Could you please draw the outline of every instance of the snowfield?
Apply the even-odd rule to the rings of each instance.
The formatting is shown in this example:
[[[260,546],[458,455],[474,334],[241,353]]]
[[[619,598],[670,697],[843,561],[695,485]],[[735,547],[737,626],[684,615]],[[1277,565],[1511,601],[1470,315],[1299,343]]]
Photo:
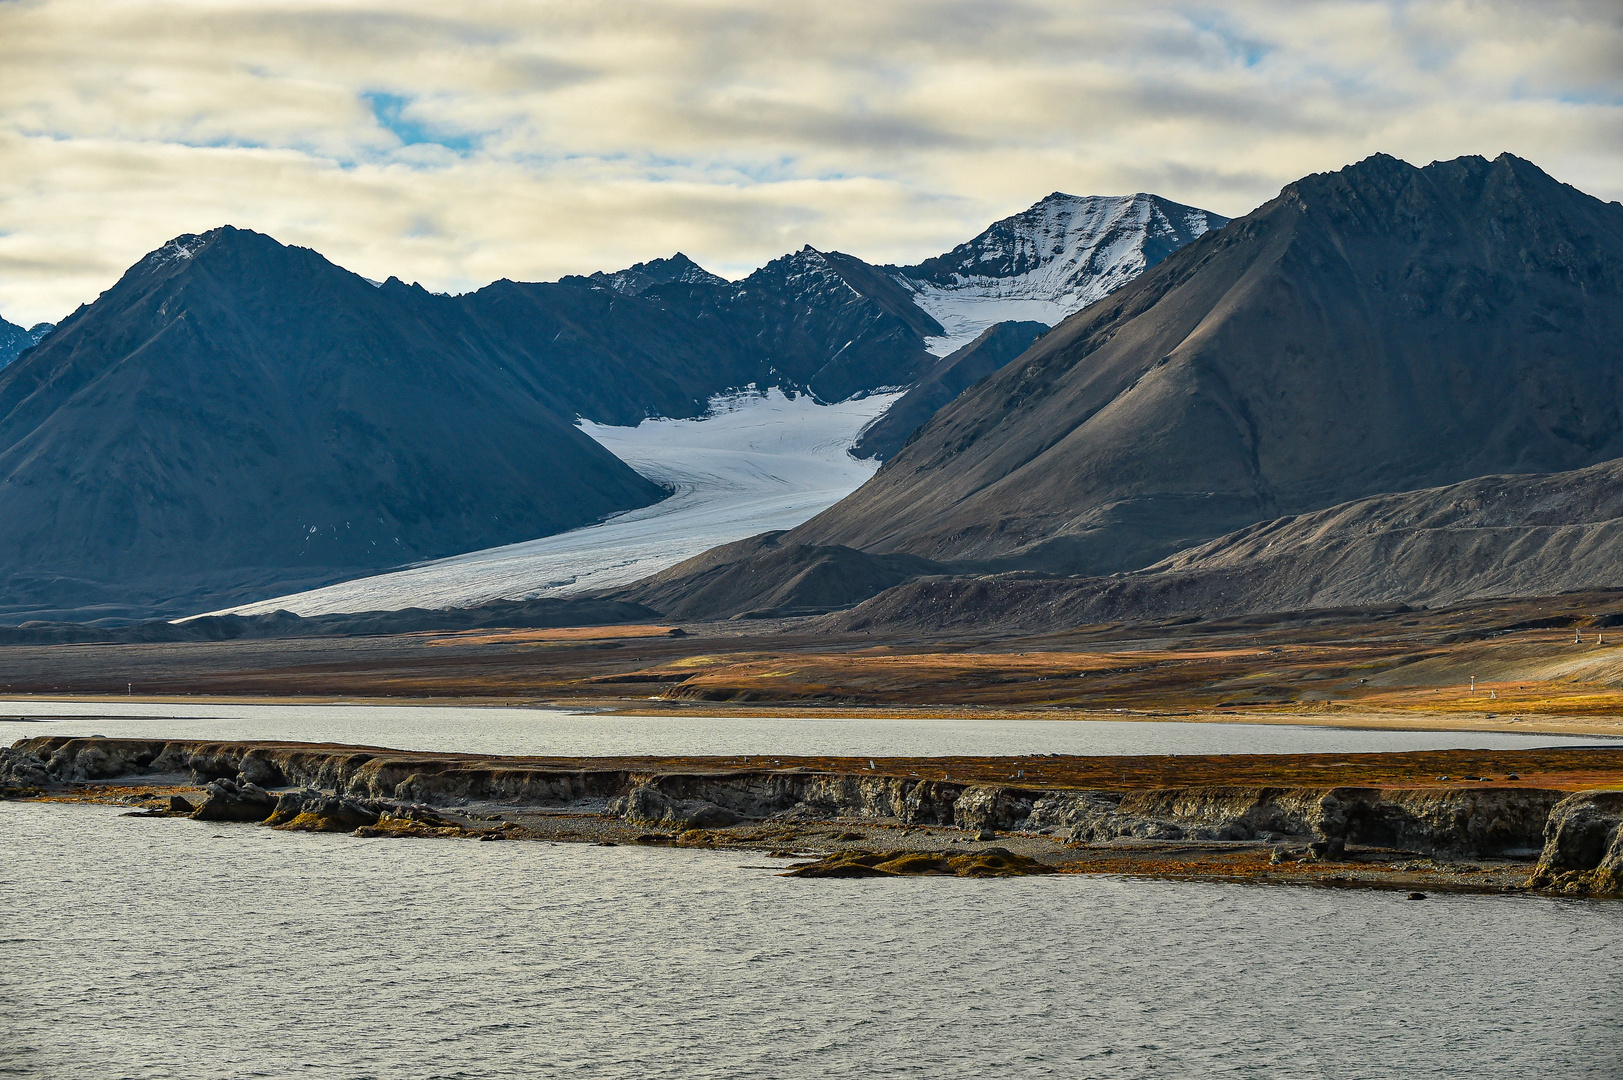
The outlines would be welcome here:
[[[580,428],[641,474],[675,490],[661,503],[616,515],[598,524],[531,541],[474,552],[225,610],[245,614],[286,610],[305,616],[339,612],[472,606],[493,600],[561,596],[629,583],[723,543],[801,523],[856,489],[877,470],[878,462],[854,459],[848,452],[862,430],[901,396],[898,391],[827,405],[772,389],[764,394],[749,392],[714,399],[709,416],[699,420],[648,419],[636,427],[612,427],[581,420]]]

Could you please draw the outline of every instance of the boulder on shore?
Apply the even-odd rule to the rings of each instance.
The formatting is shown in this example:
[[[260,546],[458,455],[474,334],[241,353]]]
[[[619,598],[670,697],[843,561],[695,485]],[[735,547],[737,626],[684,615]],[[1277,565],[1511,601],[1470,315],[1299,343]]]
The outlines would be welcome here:
[[[260,822],[270,816],[276,807],[277,798],[253,783],[240,783],[227,779],[211,781],[204,789],[204,799],[191,816],[196,820],[217,821]]]

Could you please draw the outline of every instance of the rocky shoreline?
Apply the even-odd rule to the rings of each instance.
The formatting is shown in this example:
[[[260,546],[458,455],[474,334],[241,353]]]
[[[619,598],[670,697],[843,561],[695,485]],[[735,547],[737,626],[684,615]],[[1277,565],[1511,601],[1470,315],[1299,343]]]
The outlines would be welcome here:
[[[1401,781],[1367,785],[1288,783],[1066,784],[1064,775],[1093,775],[1112,763],[1087,760],[975,759],[981,773],[1009,774],[1017,783],[921,777],[917,761],[787,762],[745,766],[721,759],[572,761],[413,752],[335,745],[183,740],[38,737],[0,749],[0,796],[126,803],[143,815],[254,823],[289,831],[351,832],[359,836],[559,840],[736,848],[804,858],[790,871],[800,876],[1005,875],[1055,872],[1114,872],[1154,876],[1483,891],[1538,891],[1576,896],[1623,896],[1623,789],[1623,771],[1609,784],[1459,787]],[[1512,780],[1532,752],[1495,754]],[[1410,755],[1416,768],[1436,768],[1436,753]],[[1206,774],[1221,773],[1222,759],[1206,759]]]

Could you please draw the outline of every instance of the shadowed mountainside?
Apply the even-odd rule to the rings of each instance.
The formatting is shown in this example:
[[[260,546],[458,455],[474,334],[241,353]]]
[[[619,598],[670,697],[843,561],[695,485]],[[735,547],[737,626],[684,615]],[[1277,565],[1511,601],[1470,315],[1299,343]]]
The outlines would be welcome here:
[[[611,277],[531,284],[502,281],[464,297],[439,296],[393,278],[376,286],[309,251],[230,227],[169,242],[0,377],[0,547],[11,617],[102,617],[185,612],[312,586],[406,563],[543,536],[655,501],[664,493],[573,427],[577,416],[630,425],[651,415],[702,416],[714,394],[748,384],[784,386],[836,399],[912,381],[933,362],[922,339],[941,330],[895,283],[854,258],[804,249],[735,284],[706,273],[684,258],[641,265]]]
[[[397,284],[377,288],[306,249],[288,248],[258,234],[228,228],[172,242],[139,263],[93,305],[80,309],[36,348],[0,373],[0,539],[9,609],[58,604],[154,604],[191,597],[241,595],[269,582],[310,581],[556,532],[659,499],[663,493],[582,433],[545,385],[518,368],[483,362],[453,331],[422,313],[429,294]]]
[[[923,424],[970,386],[1000,369],[1022,353],[1049,328],[1045,323],[1031,321],[1010,321],[993,325],[969,344],[946,356],[874,423],[865,430],[852,451],[857,457],[871,457],[884,460],[894,455]]]
[[[1492,473],[1566,471],[1623,454],[1623,207],[1589,197],[1514,157],[1456,159],[1419,168],[1380,154],[1336,173],[1307,176],[1253,213],[1197,240],[1047,334],[1025,356],[948,405],[862,489],[791,533],[787,540],[1005,567],[1094,574],[1133,569],[1239,527],[1382,492],[1410,490]]]

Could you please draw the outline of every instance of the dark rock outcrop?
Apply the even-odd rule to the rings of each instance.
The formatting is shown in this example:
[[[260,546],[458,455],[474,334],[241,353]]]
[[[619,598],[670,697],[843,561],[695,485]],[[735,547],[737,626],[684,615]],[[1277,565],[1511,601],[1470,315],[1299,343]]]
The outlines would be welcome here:
[[[673,799],[652,786],[645,785],[634,788],[623,798],[609,804],[609,812],[629,821],[688,829],[726,827],[737,823],[741,816],[734,811],[703,800],[685,799]]]
[[[286,831],[328,832],[352,832],[360,827],[377,825],[383,813],[383,808],[350,797],[317,795],[300,799],[297,813],[283,821],[276,821],[272,827]],[[278,804],[278,818],[283,812],[283,807]]]
[[[26,750],[3,746],[0,750],[0,797],[9,791],[36,790],[58,781],[59,777],[51,770],[46,759]]]
[[[262,822],[272,815],[277,805],[277,798],[256,785],[245,781],[239,783],[228,778],[210,781],[204,788],[204,797],[191,816],[199,821]]]
[[[1489,791],[1208,787],[1137,792],[1053,792],[1033,803],[1029,826],[1065,829],[1076,842],[1098,842],[1121,838],[1220,841],[1254,840],[1285,836],[1311,836],[1346,843],[1415,848],[1464,855],[1495,856],[1510,852],[1529,854],[1541,848],[1549,810],[1563,798],[1562,792],[1510,790]]]
[[[1577,793],[1563,800],[1552,809],[1545,826],[1543,850],[1530,884],[1574,895],[1623,895],[1623,791]]]

